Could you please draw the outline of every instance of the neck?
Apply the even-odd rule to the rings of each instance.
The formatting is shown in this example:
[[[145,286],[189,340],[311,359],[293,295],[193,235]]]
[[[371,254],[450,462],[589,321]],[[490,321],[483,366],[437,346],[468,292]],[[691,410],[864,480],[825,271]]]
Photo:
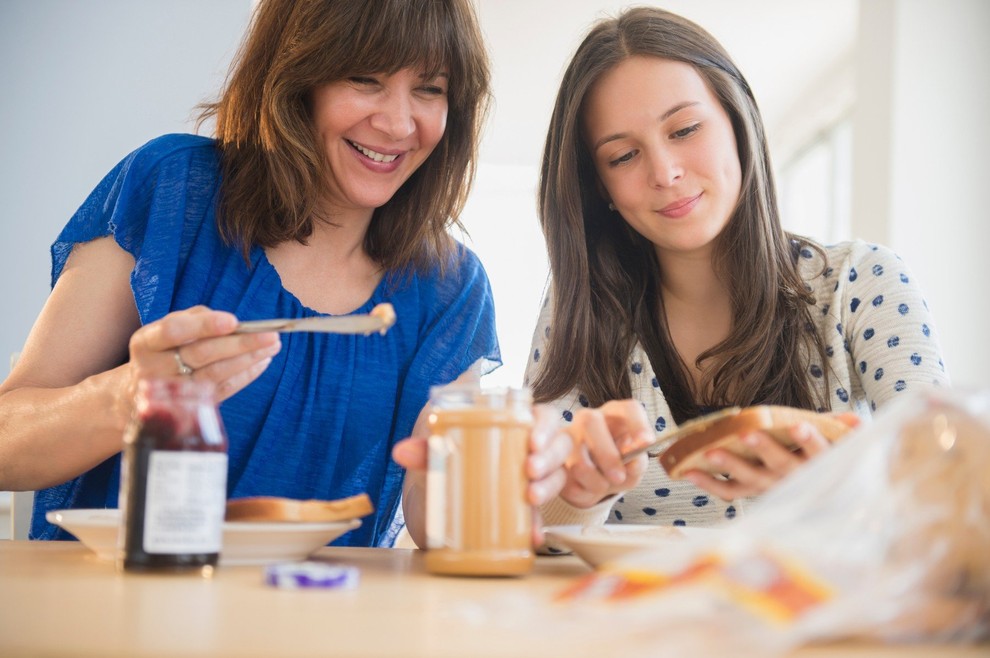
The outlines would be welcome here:
[[[331,220],[315,221],[313,231],[304,244],[291,240],[265,250],[268,259],[280,276],[283,287],[294,295],[305,305],[320,312],[336,314],[349,313],[366,302],[383,276],[381,266],[369,257],[364,248],[364,240],[372,214],[367,213],[365,217],[347,217],[334,215]]]
[[[657,253],[660,272],[660,290],[665,306],[671,303],[691,307],[729,306],[728,289],[714,271],[710,252],[685,254]]]

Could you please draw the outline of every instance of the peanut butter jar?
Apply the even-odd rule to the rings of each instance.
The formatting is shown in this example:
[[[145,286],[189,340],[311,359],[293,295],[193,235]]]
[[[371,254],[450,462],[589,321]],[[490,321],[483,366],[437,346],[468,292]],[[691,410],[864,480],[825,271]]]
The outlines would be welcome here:
[[[475,576],[516,576],[529,573],[534,561],[532,538],[532,510],[526,499],[527,480],[525,467],[533,421],[531,395],[527,389],[485,389],[463,386],[435,387],[431,392],[430,428],[426,510],[427,550],[425,561],[428,571],[437,574]]]

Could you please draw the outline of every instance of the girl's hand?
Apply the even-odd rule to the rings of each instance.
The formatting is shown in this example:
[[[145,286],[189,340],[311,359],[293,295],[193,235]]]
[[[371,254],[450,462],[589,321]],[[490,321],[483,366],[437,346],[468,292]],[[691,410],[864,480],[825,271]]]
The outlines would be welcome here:
[[[742,437],[742,441],[755,453],[757,459],[752,461],[740,457],[726,450],[714,449],[706,454],[707,459],[720,467],[727,480],[699,470],[687,471],[685,478],[706,491],[728,501],[738,498],[754,496],[764,493],[785,477],[811,459],[827,450],[831,444],[811,423],[803,422],[789,428],[789,435],[799,448],[795,451],[789,450],[765,432],[755,431]],[[859,417],[853,413],[842,413],[835,416],[853,428],[859,424]]]
[[[209,380],[215,384],[218,402],[228,398],[248,385],[262,373],[281,348],[279,336],[276,332],[232,335],[238,321],[231,313],[212,310],[202,305],[191,308],[170,313],[161,319],[143,326],[134,333],[129,341],[130,361],[129,393],[133,393],[139,380],[147,378],[172,378],[186,376],[199,380]]]
[[[573,438],[573,449],[566,465],[566,481],[561,491],[561,497],[572,506],[587,509],[607,497],[633,488],[638,484],[646,468],[647,458],[645,452],[624,465],[620,453],[653,440],[655,433],[641,404],[634,400],[609,401],[597,409],[580,409],[567,431]]]

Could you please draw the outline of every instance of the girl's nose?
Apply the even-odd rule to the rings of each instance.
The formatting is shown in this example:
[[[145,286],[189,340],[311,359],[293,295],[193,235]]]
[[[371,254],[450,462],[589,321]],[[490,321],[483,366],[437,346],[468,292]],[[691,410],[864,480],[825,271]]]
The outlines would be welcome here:
[[[683,168],[678,159],[671,153],[667,151],[662,151],[653,154],[650,160],[650,184],[655,187],[669,187],[675,184],[683,175]]]

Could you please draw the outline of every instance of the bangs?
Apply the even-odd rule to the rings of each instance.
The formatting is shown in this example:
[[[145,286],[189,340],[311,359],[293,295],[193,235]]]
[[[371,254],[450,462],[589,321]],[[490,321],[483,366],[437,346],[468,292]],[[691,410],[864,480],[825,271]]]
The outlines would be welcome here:
[[[356,68],[348,74],[384,72],[390,74],[405,68],[422,68],[426,78],[431,78],[457,64],[454,60],[456,42],[454,21],[446,2],[410,2],[406,0],[380,0],[373,2],[362,2],[352,30],[345,39],[350,56],[349,66]]]

